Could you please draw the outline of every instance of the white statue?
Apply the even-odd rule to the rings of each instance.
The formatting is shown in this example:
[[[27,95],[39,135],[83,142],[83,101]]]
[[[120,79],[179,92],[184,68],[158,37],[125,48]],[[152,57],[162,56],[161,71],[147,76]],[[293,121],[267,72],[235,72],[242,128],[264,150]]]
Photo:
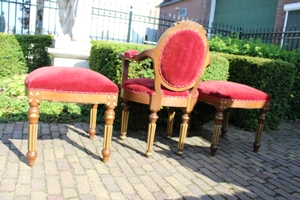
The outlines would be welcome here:
[[[91,19],[91,6],[92,0],[57,0],[59,11],[59,18],[61,26],[61,33],[59,33],[59,38],[63,37],[68,39],[72,41],[83,42],[89,42],[90,40],[89,35],[90,31]]]

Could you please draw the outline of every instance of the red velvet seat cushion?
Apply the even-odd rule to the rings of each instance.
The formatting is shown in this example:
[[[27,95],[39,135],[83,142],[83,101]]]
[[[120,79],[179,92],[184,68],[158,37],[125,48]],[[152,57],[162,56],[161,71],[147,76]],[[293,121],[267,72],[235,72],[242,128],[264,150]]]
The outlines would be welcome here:
[[[130,79],[123,82],[122,87],[125,91],[126,90],[137,93],[148,95],[150,96],[155,94],[154,87],[154,81],[153,79],[145,78],[133,78],[135,79]],[[162,87],[162,91],[163,97],[185,98],[186,98],[189,96],[190,92],[187,90],[178,92],[172,91],[169,90],[164,87]],[[198,94],[196,91],[195,96],[196,94],[195,98],[197,98]]]
[[[198,87],[199,97],[202,95],[208,95],[216,98],[233,100],[250,101],[270,101],[270,99],[269,95],[259,90],[249,86],[243,84],[227,81],[207,81],[199,83]]]
[[[30,89],[49,91],[61,92],[78,93],[118,93],[118,87],[113,82],[103,75],[92,70],[83,68],[75,67],[43,67],[33,71],[26,77],[25,82],[25,86]]]

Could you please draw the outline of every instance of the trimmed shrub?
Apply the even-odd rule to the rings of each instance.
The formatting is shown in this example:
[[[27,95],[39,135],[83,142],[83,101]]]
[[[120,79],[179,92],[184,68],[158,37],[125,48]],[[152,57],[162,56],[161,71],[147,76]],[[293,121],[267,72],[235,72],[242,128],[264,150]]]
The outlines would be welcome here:
[[[10,77],[14,75],[26,73],[27,71],[26,65],[26,61],[20,45],[15,36],[15,35],[10,34],[6,34],[0,33],[0,47],[1,45],[0,52],[0,77]]]
[[[47,35],[15,35],[15,36],[19,43],[22,49],[24,56],[26,60],[26,64],[28,69],[28,73],[38,68],[45,66],[49,66],[51,63],[50,55],[45,51],[45,47],[50,47],[52,44],[52,40],[51,36]]]

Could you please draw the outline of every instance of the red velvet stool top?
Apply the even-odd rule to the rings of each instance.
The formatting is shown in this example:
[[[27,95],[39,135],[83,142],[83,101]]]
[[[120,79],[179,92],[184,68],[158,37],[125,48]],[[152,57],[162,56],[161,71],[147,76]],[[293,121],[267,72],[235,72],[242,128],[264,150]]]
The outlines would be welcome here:
[[[53,92],[72,93],[100,94],[114,94],[119,92],[118,86],[109,79],[103,75],[92,70],[83,68],[75,67],[43,67],[35,70],[28,75],[25,81],[26,88],[37,90]]]
[[[198,86],[199,98],[201,95],[205,95],[220,99],[225,99],[237,101],[270,101],[271,99],[269,95],[259,90],[249,86],[243,84],[227,81],[203,81],[205,82],[200,82]]]

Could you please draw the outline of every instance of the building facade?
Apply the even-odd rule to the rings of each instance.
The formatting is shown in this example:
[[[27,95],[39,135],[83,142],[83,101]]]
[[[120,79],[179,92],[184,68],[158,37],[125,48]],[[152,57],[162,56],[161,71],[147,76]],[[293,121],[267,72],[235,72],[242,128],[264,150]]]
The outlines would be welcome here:
[[[257,28],[266,27],[283,27],[289,24],[297,24],[300,28],[300,0],[242,0],[244,1],[238,0],[164,0],[159,6],[162,17],[167,16],[177,16],[176,19],[179,19],[178,16],[205,22],[209,21],[210,24],[217,23],[246,28],[253,27]]]

